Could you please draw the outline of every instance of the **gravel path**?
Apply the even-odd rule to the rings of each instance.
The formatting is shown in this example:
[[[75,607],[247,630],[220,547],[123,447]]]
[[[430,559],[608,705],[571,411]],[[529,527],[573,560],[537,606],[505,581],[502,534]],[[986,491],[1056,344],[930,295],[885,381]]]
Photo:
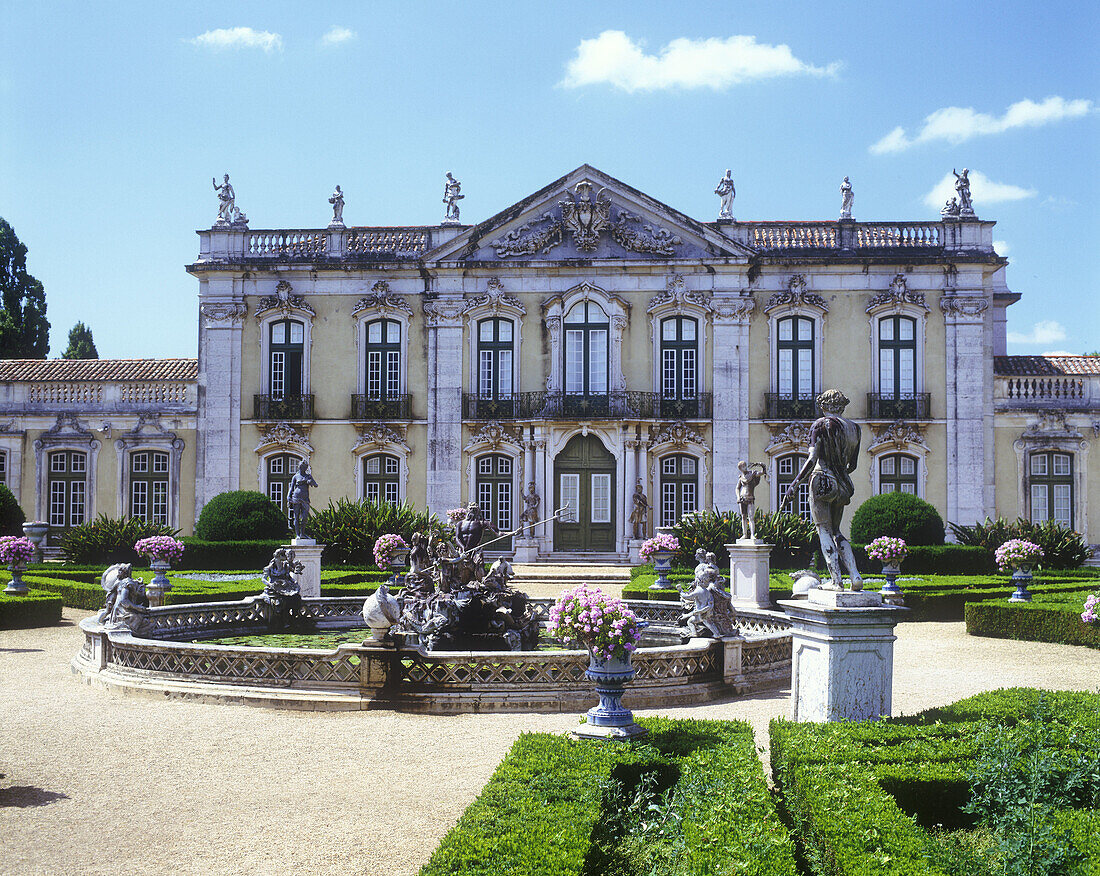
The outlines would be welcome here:
[[[575,725],[578,716],[521,714],[436,717],[389,712],[297,713],[124,696],[83,684],[70,672],[69,661],[82,641],[75,623],[90,613],[65,608],[62,627],[0,633],[0,873],[7,874],[339,874],[413,875],[477,793],[520,732],[562,732]],[[1019,685],[1096,691],[1100,674],[1100,650],[967,637],[961,623],[902,624],[895,652],[894,710],[898,714],[946,703],[983,690]],[[770,718],[788,714],[787,690],[692,708],[661,710],[664,715],[750,720],[762,745]]]

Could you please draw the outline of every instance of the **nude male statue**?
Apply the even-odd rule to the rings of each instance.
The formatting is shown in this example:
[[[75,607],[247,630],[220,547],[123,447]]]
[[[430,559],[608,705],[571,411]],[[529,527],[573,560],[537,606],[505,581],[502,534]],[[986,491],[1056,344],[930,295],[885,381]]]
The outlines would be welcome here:
[[[766,476],[766,467],[760,463],[750,463],[743,460],[738,463],[740,474],[738,481],[737,493],[742,525],[742,539],[756,542],[755,518],[755,489],[762,478]]]

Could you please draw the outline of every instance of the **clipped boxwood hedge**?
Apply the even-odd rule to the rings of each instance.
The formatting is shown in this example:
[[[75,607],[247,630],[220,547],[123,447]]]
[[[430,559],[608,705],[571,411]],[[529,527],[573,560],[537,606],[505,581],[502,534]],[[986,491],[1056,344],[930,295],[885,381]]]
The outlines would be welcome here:
[[[970,603],[965,606],[966,629],[969,635],[1079,645],[1100,648],[1100,623],[1085,624],[1081,618],[1082,604],[1049,603],[1036,601],[1029,603],[987,602]]]
[[[29,589],[28,593],[22,595],[6,594],[0,591],[0,629],[9,629],[30,628],[54,625],[60,622],[62,614],[62,598],[55,594],[36,589]],[[10,576],[1,579],[5,587],[10,580]],[[29,587],[31,583],[24,578]]]
[[[224,570],[257,569],[257,574],[270,563],[275,550],[287,543],[287,539],[213,541],[192,537],[185,537],[180,540],[186,545],[182,558],[174,567],[179,570]]]

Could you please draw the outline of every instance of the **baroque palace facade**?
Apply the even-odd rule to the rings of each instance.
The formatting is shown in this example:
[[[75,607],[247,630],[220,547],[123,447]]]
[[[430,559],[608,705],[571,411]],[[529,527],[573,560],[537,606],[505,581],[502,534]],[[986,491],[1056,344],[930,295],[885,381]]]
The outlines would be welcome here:
[[[48,520],[58,531],[99,513],[147,516],[190,531],[203,503],[224,490],[258,489],[280,503],[297,460],[307,458],[320,485],[313,504],[344,496],[411,502],[439,513],[476,499],[500,531],[513,530],[532,488],[543,520],[524,556],[628,554],[633,486],[640,483],[652,506],[648,531],[698,509],[735,507],[738,460],[763,461],[769,477],[757,505],[773,509],[803,460],[817,392],[836,386],[852,400],[846,414],[864,426],[853,506],[876,492],[902,489],[936,504],[946,520],[968,523],[994,515],[1060,520],[1100,543],[1100,460],[1088,451],[1100,433],[1100,364],[1095,357],[1005,356],[1006,308],[1020,297],[1005,285],[1006,260],[993,251],[991,222],[950,212],[933,222],[695,220],[586,164],[477,226],[346,227],[339,221],[317,230],[250,230],[242,217],[200,232],[200,257],[187,268],[199,283],[199,360],[0,362],[0,480],[12,487],[28,515]]]

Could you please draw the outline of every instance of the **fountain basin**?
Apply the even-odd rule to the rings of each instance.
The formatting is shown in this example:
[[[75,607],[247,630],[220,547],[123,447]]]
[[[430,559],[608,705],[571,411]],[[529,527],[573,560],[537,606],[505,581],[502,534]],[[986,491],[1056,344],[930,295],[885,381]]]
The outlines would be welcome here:
[[[255,596],[242,601],[165,606],[148,610],[148,630],[141,638],[125,630],[107,629],[90,617],[80,623],[86,641],[72,662],[72,670],[88,682],[127,693],[310,710],[390,709],[437,714],[502,711],[581,712],[593,701],[592,683],[585,678],[588,651],[437,651],[370,644],[342,644],[333,649],[285,648],[206,644],[201,639],[266,634],[272,606]],[[648,708],[704,702],[789,683],[791,659],[790,625],[784,613],[758,610],[737,613],[741,635],[723,640],[696,638],[687,643],[638,648],[632,659],[637,673],[626,694],[630,708]],[[319,630],[340,630],[361,626],[362,597],[303,598],[303,610]],[[680,614],[679,606],[632,600],[627,605],[656,632],[672,633]],[[531,600],[545,616],[553,600]]]

